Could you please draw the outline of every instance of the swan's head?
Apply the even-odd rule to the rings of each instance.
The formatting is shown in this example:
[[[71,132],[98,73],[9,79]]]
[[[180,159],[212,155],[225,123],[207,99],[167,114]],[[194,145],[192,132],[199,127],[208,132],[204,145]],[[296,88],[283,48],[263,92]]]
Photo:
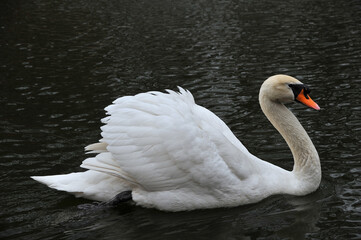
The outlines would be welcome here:
[[[285,75],[275,75],[265,80],[261,87],[260,92],[260,100],[264,97],[272,101],[277,102],[284,104],[296,101],[300,102],[307,106],[320,111],[320,107],[309,97],[310,90],[307,85],[304,84],[295,78]]]

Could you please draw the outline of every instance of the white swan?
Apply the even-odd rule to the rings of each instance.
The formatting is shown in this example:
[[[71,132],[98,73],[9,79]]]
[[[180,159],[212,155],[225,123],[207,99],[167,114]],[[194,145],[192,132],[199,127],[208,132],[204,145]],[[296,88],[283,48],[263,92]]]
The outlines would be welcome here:
[[[89,171],[60,175],[36,177],[32,178],[53,188],[71,193],[78,197],[107,202],[117,196],[122,200],[132,199],[138,205],[169,211],[178,211],[205,208],[229,207],[257,202],[273,194],[305,195],[314,191],[318,188],[321,178],[321,168],[318,154],[308,135],[295,116],[283,105],[295,100],[315,109],[320,109],[316,103],[311,100],[308,87],[296,79],[285,75],[276,75],[269,78],[262,84],[259,95],[259,101],[263,112],[284,138],[291,149],[294,159],[294,171],[288,171],[260,159],[251,154],[233,134],[223,121],[210,111],[196,104],[190,92],[180,88],[180,92],[166,91],[169,93],[151,92],[119,98],[105,109],[109,116],[103,119],[102,138],[99,143],[89,145],[85,149],[98,154],[83,161],[81,166]]]

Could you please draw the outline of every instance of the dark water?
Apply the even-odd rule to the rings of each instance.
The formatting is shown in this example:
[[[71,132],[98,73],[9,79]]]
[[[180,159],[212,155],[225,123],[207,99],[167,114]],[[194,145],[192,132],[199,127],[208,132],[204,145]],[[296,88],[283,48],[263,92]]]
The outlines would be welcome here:
[[[361,155],[359,150],[361,141],[361,2],[357,0],[275,1],[189,1],[70,1],[19,0],[0,2],[0,194],[0,238],[5,239],[288,239],[361,239]],[[168,213],[126,205],[115,209],[96,206],[92,202],[49,189],[31,180],[28,176],[64,173],[82,170],[79,166],[84,157],[83,147],[99,139],[100,118],[104,117],[104,107],[117,97],[152,90],[175,89],[179,85],[191,90],[198,103],[212,110],[225,121],[248,149],[258,156],[287,169],[292,169],[291,155],[285,143],[261,113],[258,103],[258,90],[263,80],[276,73],[290,74],[311,86],[313,99],[324,109],[320,113],[296,104],[291,106],[310,135],[319,152],[322,162],[323,178],[319,191],[304,197],[274,196],[257,204],[228,209],[220,209],[175,213]]]

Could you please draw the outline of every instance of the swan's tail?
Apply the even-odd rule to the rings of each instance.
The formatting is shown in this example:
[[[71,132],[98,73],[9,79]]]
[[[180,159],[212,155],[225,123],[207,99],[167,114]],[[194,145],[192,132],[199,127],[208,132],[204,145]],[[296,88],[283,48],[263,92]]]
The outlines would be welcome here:
[[[64,191],[72,194],[76,196],[98,201],[108,201],[112,199],[119,193],[125,191],[131,190],[127,184],[119,178],[108,174],[91,170],[87,171],[60,175],[44,176],[32,176],[31,178],[37,181],[57,190]]]

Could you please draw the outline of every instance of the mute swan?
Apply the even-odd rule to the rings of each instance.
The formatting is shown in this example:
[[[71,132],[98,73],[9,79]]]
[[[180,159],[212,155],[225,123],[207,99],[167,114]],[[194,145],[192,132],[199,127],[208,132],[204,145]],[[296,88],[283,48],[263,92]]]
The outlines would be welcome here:
[[[168,211],[179,211],[205,208],[228,207],[257,202],[271,195],[278,194],[305,195],[314,191],[318,188],[321,178],[321,168],[318,154],[311,140],[297,119],[283,104],[297,101],[317,110],[321,109],[309,96],[310,89],[298,80],[286,75],[274,75],[263,82],[259,94],[259,102],[265,115],[286,141],[294,157],[294,167],[291,172],[262,160],[251,154],[233,134],[223,121],[210,111],[196,104],[191,93],[181,88],[179,93],[167,89],[167,93],[155,92],[141,93],[134,96],[120,97],[105,109],[109,116],[104,118],[100,142],[88,146],[84,149],[98,155],[85,159],[81,166],[88,171],[50,176],[36,176],[32,178],[55,189],[68,192],[77,196],[99,201],[110,201],[115,198],[120,201],[132,200],[138,205]]]

